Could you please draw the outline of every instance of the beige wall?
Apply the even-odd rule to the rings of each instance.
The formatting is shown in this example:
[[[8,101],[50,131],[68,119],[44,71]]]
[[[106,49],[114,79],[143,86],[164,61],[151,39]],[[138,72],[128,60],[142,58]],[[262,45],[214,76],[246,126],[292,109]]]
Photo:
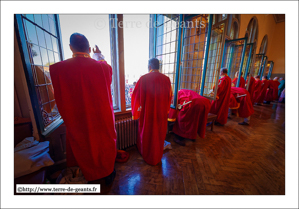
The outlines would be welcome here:
[[[274,66],[272,74],[285,74],[285,22],[280,23],[276,23],[272,14],[242,14],[241,17],[240,26],[239,39],[245,36],[246,29],[251,18],[255,16],[258,21],[258,36],[256,54],[259,53],[259,49],[263,38],[267,33],[268,37],[268,44],[266,56],[268,57],[268,61],[274,61]]]

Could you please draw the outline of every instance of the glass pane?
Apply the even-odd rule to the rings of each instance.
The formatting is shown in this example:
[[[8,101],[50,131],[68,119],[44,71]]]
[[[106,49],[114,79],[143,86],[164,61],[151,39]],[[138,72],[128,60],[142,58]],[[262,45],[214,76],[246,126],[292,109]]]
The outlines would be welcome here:
[[[124,27],[124,50],[127,52],[124,54],[125,58],[125,81],[126,105],[129,106],[131,105],[131,96],[135,87],[134,83],[138,81],[140,77],[148,72],[148,67],[147,69],[148,64],[149,50],[149,27],[147,27],[147,23],[149,20],[149,15],[123,15],[123,19],[124,23],[133,23],[137,20],[141,23],[139,28],[138,26],[133,24],[129,24],[130,27]],[[135,51],[138,47],[138,53]]]
[[[48,14],[49,18],[52,18],[50,19],[54,20],[54,14]]]
[[[37,37],[36,32],[36,26],[31,23],[28,21],[24,20],[27,33],[27,41],[28,41],[37,45],[38,45]]]
[[[50,75],[49,68],[50,67],[46,66],[44,68],[44,74],[46,83],[52,83]]]
[[[23,14],[24,16],[33,22],[34,22],[34,18],[33,14]]]
[[[40,48],[41,52],[43,66],[49,66],[49,62],[47,52],[47,50],[43,48]]]
[[[42,18],[41,14],[34,14],[35,22],[35,23],[41,27],[43,27],[42,22]]]
[[[54,64],[55,63],[54,58],[54,56],[53,51],[48,50],[49,64],[50,65]]]
[[[52,112],[51,110],[51,115],[55,120],[55,117],[59,116],[59,114],[57,106],[55,101],[54,101],[50,103],[51,107]]]
[[[53,20],[50,18],[49,18],[50,32],[54,35],[56,36],[56,32],[54,20]]]
[[[51,39],[51,36],[47,33],[45,33],[46,42],[47,48],[53,50]]]
[[[46,14],[42,14],[42,16],[43,26],[45,30],[50,31],[49,23],[48,19],[48,15]]]
[[[28,48],[30,52],[30,54],[29,54],[32,64],[38,65],[42,65],[42,63],[40,53],[39,47],[31,43],[27,43]]]
[[[44,71],[42,66],[35,66],[34,65],[36,74],[37,80],[36,86],[37,85],[45,84]]]
[[[55,63],[60,61],[60,58],[58,53],[54,53]]]
[[[50,102],[51,101],[55,99],[54,96],[54,90],[52,84],[48,85],[47,86],[49,98]]]
[[[45,38],[44,35],[44,31],[41,29],[37,27],[37,33],[38,37],[39,45],[45,48],[46,48]]]
[[[42,104],[44,104],[48,102],[49,102],[48,93],[47,94],[47,89],[46,85],[42,86],[39,86],[38,88]]]
[[[49,125],[52,121],[52,118],[49,113],[51,112],[51,110],[50,103],[43,105],[41,111],[42,111],[42,115],[43,121],[45,127]]]
[[[53,46],[53,50],[56,52],[60,52],[58,50],[58,46],[57,39],[55,37],[51,36]]]

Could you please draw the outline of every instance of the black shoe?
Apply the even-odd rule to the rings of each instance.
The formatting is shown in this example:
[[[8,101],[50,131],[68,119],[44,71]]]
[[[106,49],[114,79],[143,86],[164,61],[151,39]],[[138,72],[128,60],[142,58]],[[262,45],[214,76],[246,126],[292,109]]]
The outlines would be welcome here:
[[[116,174],[115,168],[114,171],[108,176],[103,179],[105,179],[105,183],[108,187],[111,183],[112,185],[113,180],[114,181]]]
[[[175,133],[175,138],[174,136],[173,141],[180,145],[181,146],[185,146],[184,138],[176,134]]]
[[[245,122],[242,122],[237,124],[241,125],[249,125],[249,124]]]
[[[232,119],[229,115],[228,118],[228,119]]]
[[[224,125],[218,122],[213,123],[218,126],[224,126]]]

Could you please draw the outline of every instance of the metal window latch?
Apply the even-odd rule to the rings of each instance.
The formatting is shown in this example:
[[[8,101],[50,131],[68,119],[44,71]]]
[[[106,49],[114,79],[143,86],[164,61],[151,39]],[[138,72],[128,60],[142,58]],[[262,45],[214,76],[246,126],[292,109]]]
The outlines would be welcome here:
[[[181,104],[178,104],[178,110],[181,110],[183,106],[184,106],[192,102],[193,101],[188,101],[187,104],[185,100],[184,102],[181,106]]]

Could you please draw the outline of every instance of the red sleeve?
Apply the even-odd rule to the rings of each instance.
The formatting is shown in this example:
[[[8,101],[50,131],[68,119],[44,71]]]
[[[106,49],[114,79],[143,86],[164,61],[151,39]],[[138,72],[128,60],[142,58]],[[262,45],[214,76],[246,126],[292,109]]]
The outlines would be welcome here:
[[[140,115],[141,108],[140,103],[140,99],[141,91],[140,80],[142,79],[139,79],[134,89],[131,100],[131,107],[132,115],[132,119],[135,120],[139,119]]]

